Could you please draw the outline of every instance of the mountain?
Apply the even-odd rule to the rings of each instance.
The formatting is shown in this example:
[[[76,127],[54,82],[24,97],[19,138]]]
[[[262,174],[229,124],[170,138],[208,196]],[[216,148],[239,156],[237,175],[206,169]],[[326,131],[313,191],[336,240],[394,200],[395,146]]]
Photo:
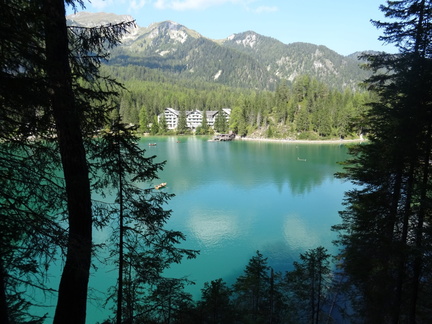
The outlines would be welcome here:
[[[320,46],[308,43],[298,43],[285,44],[273,38],[264,36],[251,31],[232,35],[222,40],[213,40],[205,37],[197,32],[175,22],[170,21],[158,22],[145,27],[130,28],[130,33],[123,40],[122,44],[112,50],[109,65],[118,67],[125,66],[138,66],[162,72],[165,76],[192,80],[200,82],[213,82],[230,86],[263,89],[274,89],[281,80],[293,81],[297,76],[307,74],[332,87],[342,89],[348,87],[354,89],[370,74],[359,67],[358,55],[343,56],[324,46]],[[93,13],[81,12],[67,17],[70,25],[94,26],[133,20],[131,16],[102,13]]]

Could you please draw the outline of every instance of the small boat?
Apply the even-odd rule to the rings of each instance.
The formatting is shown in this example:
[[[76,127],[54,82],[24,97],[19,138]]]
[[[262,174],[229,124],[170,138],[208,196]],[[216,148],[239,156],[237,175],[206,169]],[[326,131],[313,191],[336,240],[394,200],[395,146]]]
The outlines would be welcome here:
[[[299,161],[306,162],[306,159],[302,159],[298,157],[297,160]]]
[[[158,190],[165,187],[167,184],[168,183],[163,182],[165,183],[162,183],[158,185],[155,186],[155,189]]]
[[[150,143],[147,145],[152,146],[156,146],[158,144],[154,143]]]

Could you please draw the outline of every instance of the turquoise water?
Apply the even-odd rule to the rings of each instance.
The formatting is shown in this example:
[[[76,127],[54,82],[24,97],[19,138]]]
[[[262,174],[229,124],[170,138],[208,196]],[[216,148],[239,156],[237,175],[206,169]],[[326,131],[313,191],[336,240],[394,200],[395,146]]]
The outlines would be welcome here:
[[[275,270],[290,270],[293,262],[298,259],[299,254],[321,245],[327,248],[333,255],[337,249],[331,244],[336,235],[329,230],[332,225],[339,223],[338,211],[341,210],[344,192],[350,189],[351,185],[334,178],[334,173],[342,169],[337,163],[347,159],[347,146],[338,144],[300,144],[296,143],[237,141],[229,142],[210,142],[206,137],[186,137],[148,137],[140,140],[148,156],[155,155],[158,162],[167,160],[164,171],[159,174],[160,179],[154,183],[167,182],[165,190],[176,195],[166,207],[174,212],[166,228],[182,231],[187,237],[184,247],[201,250],[200,255],[194,260],[185,260],[182,264],[172,266],[165,275],[176,277],[187,277],[197,284],[187,288],[195,298],[200,298],[200,290],[205,282],[221,278],[231,284],[243,271],[249,259],[259,250]],[[115,283],[117,272],[114,266],[100,266],[92,271],[88,309],[88,323],[100,322],[113,313],[104,305],[107,288]],[[108,233],[95,232],[95,241],[106,242]],[[58,288],[57,280],[52,279],[52,288]],[[55,298],[44,302],[55,305]],[[148,146],[154,142],[157,146]],[[55,311],[53,306],[49,311]]]
[[[344,192],[350,189],[351,185],[334,178],[334,173],[341,170],[339,163],[347,158],[347,147],[339,144],[305,144],[243,141],[223,142],[210,142],[203,138],[189,137],[143,139],[143,143],[154,142],[158,144],[147,149],[147,153],[157,155],[159,161],[167,160],[166,168],[160,175],[161,182],[167,182],[167,190],[177,195],[168,205],[173,211],[168,227],[181,231],[187,235],[186,247],[201,250],[200,256],[194,260],[186,260],[180,266],[174,265],[166,274],[180,277],[187,276],[197,284],[189,289],[196,298],[200,298],[200,290],[206,281],[222,278],[231,283],[241,274],[248,261],[258,250],[267,257],[270,265],[276,270],[289,270],[299,254],[322,245],[332,253],[337,252],[331,241],[336,237],[329,227],[339,222],[338,212],[341,208]]]

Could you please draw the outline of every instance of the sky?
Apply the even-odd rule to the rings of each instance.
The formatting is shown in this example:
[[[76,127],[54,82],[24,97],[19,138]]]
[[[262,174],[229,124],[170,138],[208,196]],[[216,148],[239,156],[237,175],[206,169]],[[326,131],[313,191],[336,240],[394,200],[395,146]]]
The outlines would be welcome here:
[[[386,21],[379,7],[386,0],[94,0],[90,1],[84,0],[85,10],[80,7],[78,11],[115,13],[121,15],[131,15],[140,27],[145,27],[153,23],[169,20],[179,23],[190,29],[195,30],[203,36],[212,39],[223,39],[235,33],[240,33],[246,31],[253,31],[265,36],[272,37],[286,44],[297,42],[304,42],[319,45],[324,45],[342,55],[348,55],[358,51],[371,50],[395,52],[394,47],[390,45],[385,45],[377,39],[383,32],[371,24],[370,19]],[[75,13],[69,7],[66,14]]]

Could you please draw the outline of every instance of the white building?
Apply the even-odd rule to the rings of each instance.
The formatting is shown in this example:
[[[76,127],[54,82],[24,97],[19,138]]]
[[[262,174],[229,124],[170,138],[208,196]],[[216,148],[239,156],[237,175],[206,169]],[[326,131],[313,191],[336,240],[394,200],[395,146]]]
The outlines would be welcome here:
[[[191,129],[195,129],[202,125],[203,116],[203,112],[198,110],[191,111],[186,111],[186,119],[187,127]],[[165,119],[168,129],[172,130],[173,129],[177,129],[180,113],[181,112],[177,110],[172,108],[166,108],[163,114],[165,115]],[[207,121],[208,126],[213,127],[217,116],[220,111],[206,111],[206,115]],[[222,111],[228,123],[230,116],[231,112],[231,108],[223,108]],[[158,122],[160,122],[162,115],[161,113],[158,117]]]

